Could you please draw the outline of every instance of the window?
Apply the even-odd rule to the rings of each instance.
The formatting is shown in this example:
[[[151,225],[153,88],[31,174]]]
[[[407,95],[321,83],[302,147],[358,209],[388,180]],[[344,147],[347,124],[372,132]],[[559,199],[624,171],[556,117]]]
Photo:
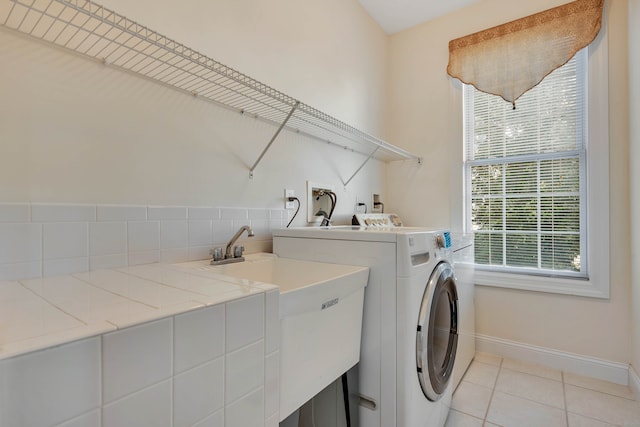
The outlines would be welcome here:
[[[520,98],[515,109],[499,97],[481,92],[470,86],[465,87],[466,135],[466,173],[469,198],[467,217],[475,236],[475,263],[513,271],[518,270],[534,273],[586,276],[587,267],[582,254],[586,239],[584,223],[585,211],[582,203],[585,198],[585,104],[584,100],[586,76],[585,64],[585,52],[581,51],[566,64],[549,75],[538,85]]]
[[[549,75],[537,86],[518,99],[515,109],[501,98],[478,91],[472,86],[463,87],[465,228],[474,233],[476,265],[481,284],[502,286],[604,297],[608,296],[608,259],[593,260],[608,254],[608,238],[603,230],[596,231],[595,223],[601,219],[608,224],[608,203],[602,206],[606,212],[594,208],[593,198],[608,198],[608,167],[600,163],[608,162],[607,139],[608,129],[591,132],[600,120],[606,121],[607,108],[594,104],[594,97],[603,90],[590,94],[591,84],[588,78],[591,68],[588,49],[583,49],[566,64]],[[599,184],[600,174],[604,174],[605,187]],[[591,157],[602,155],[597,166]],[[606,252],[601,252],[600,244],[606,244]]]

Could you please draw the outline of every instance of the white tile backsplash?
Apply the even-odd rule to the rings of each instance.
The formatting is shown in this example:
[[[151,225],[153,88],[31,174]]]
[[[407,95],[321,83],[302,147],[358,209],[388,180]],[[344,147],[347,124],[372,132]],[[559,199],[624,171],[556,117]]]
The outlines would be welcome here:
[[[31,204],[31,222],[64,222],[68,221],[73,222],[92,222],[96,220],[96,206],[90,205],[78,205],[56,204]]]
[[[185,262],[190,261],[189,256],[189,252],[188,248],[185,247],[181,248],[164,249],[160,251],[160,262],[169,264]]]
[[[188,209],[188,220],[216,220],[220,218],[220,209],[211,207],[193,207]]]
[[[35,261],[22,263],[0,264],[0,279],[7,280],[12,280],[36,278],[42,276],[42,262],[39,260]]]
[[[128,258],[129,266],[141,265],[146,264],[156,263],[160,262],[160,250],[152,250],[151,251],[129,252]]]
[[[103,205],[105,206],[97,205],[97,221],[143,221],[147,220],[147,208],[143,206],[111,206]]]
[[[92,256],[98,256],[120,254],[126,254],[127,250],[127,226],[126,222],[97,222],[89,224],[89,254]]]
[[[104,335],[103,344],[104,388],[103,401],[108,403],[149,386],[172,376],[172,319],[166,319],[125,329]]]
[[[42,224],[20,223],[12,223],[8,224],[0,223],[0,264],[21,263],[41,260],[42,246]]]
[[[212,255],[211,254],[212,245],[208,245],[204,246],[196,246],[188,248],[188,257],[190,261],[197,260],[211,259]]]
[[[30,222],[30,204],[10,203],[0,203],[0,222],[10,222],[14,223],[25,222]]]
[[[288,220],[284,219],[271,219],[269,225],[271,229],[270,233],[273,229],[278,229],[285,228],[286,224],[287,224]]]
[[[267,219],[252,219],[251,222],[251,226],[253,231],[255,235],[253,238],[263,238],[271,235],[271,230],[270,228],[271,220]]]
[[[266,220],[270,219],[270,210],[266,209],[249,209],[248,212],[248,218],[251,220]]]
[[[187,220],[187,207],[148,207],[148,220]]]
[[[188,225],[188,239],[189,247],[210,245],[213,243],[212,236],[212,220],[189,220]]]
[[[160,248],[160,221],[149,221],[143,222],[135,221],[128,223],[127,233],[128,239],[128,250],[131,252],[137,252],[159,250]]]
[[[220,208],[220,218],[223,220],[248,220],[248,209],[238,208]]]
[[[281,210],[277,210],[273,209],[271,210],[270,211],[270,219],[275,220],[282,220],[284,217],[285,219],[285,212],[287,211]]]
[[[212,231],[213,235],[212,239],[214,243],[219,243],[228,242],[235,233],[236,231],[233,220],[213,220],[212,223]]]
[[[128,258],[126,254],[118,254],[114,255],[94,256],[89,257],[89,270],[93,271],[98,270],[106,269],[110,269],[122,267],[129,265]]]
[[[89,267],[89,257],[80,257],[78,258],[71,258],[47,260],[43,260],[43,276],[54,276],[70,274],[87,271]]]
[[[84,222],[60,222],[56,223],[45,223],[43,226],[43,260],[86,257],[89,255],[88,248],[88,223]]]
[[[275,228],[281,228],[287,215],[286,211],[274,209],[199,207],[158,207],[107,205],[0,203],[0,279],[12,280],[66,274],[84,271],[160,262],[181,262],[209,258],[212,247],[225,245],[241,226],[251,224],[256,234],[250,242],[271,240],[271,231]],[[248,241],[246,235],[239,240],[240,245]],[[254,245],[254,251],[261,246]]]
[[[188,226],[187,221],[173,220],[174,221],[164,220],[160,222],[160,249],[188,248]]]

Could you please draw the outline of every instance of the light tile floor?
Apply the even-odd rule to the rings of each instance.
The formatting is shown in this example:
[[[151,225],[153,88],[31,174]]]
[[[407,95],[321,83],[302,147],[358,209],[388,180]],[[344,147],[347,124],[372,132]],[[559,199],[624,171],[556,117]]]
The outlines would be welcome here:
[[[629,387],[577,375],[527,363],[478,352],[453,396],[451,409],[445,427],[583,427],[640,426],[640,402],[636,401]]]

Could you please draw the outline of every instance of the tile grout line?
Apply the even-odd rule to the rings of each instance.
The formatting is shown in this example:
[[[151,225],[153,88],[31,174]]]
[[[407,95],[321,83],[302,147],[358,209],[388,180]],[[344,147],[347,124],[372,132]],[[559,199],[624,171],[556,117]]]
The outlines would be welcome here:
[[[487,419],[488,415],[493,399],[498,379],[502,370],[502,366],[503,364],[504,358],[501,358],[499,366],[498,372],[494,381],[489,402],[486,409],[483,421],[483,425],[487,423],[488,421]]]
[[[564,371],[560,371],[561,375],[562,384],[563,392],[564,405],[565,413],[565,417],[566,425],[569,426],[568,409],[567,400],[566,389]]]

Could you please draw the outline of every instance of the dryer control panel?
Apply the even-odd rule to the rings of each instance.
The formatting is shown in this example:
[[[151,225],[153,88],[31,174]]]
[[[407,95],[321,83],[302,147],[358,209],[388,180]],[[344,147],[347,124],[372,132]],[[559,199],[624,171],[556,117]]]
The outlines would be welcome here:
[[[356,225],[370,227],[383,227],[385,228],[402,227],[403,223],[398,215],[391,213],[359,213],[355,214],[352,220],[352,225]]]

